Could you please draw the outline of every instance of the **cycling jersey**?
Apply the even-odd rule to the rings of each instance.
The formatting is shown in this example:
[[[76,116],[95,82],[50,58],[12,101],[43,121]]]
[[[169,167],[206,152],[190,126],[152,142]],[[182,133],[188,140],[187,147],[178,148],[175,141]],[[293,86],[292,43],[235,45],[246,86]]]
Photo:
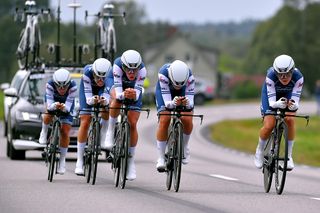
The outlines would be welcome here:
[[[282,97],[284,97],[288,99],[288,100],[292,99],[293,100],[297,103],[299,103],[302,91],[304,80],[303,76],[299,69],[295,68],[293,71],[292,75],[291,80],[287,85],[283,85],[279,80],[276,74],[277,74],[273,67],[270,67],[267,72],[267,74],[266,79],[262,88],[261,103],[261,112],[263,116],[264,114],[275,111],[276,110],[269,106],[269,102],[274,102],[278,100]]]
[[[80,109],[80,114],[89,114],[92,112],[81,111],[82,110],[91,110],[91,106],[87,102],[89,98],[91,98],[96,95],[100,96],[104,96],[105,98],[109,99],[109,95],[107,91],[108,90],[105,90],[106,81],[107,77],[104,81],[104,85],[102,86],[98,86],[95,81],[94,78],[92,64],[91,64],[84,66],[84,72],[81,79],[80,86],[79,95]]]
[[[189,102],[190,106],[194,106],[194,94],[195,80],[193,75],[190,69],[189,70],[189,76],[186,85],[182,87],[182,88],[178,90],[174,88],[169,78],[168,69],[170,65],[171,64],[164,64],[160,69],[158,75],[158,81],[156,85],[156,93],[155,91],[157,110],[159,112],[165,110],[165,102],[170,101],[176,96],[185,96],[189,99],[190,103]]]
[[[74,100],[76,96],[77,86],[75,82],[72,79],[65,94],[64,95],[60,95],[55,85],[53,80],[51,78],[46,85],[46,91],[45,100],[47,104],[47,106],[49,106],[55,102],[64,103],[65,105],[66,110],[68,111],[68,115],[66,116],[61,116],[61,123],[67,123],[71,125],[72,123],[72,117],[69,112],[72,112],[74,108]]]
[[[114,88],[116,93],[116,97],[119,101],[124,99],[123,95],[123,91],[127,88],[131,88],[135,89],[136,93],[136,102],[131,106],[140,109],[142,106],[142,90],[145,78],[146,78],[146,69],[144,63],[141,63],[139,70],[137,72],[135,79],[132,81],[129,80],[126,75],[124,69],[123,71],[122,66],[121,57],[118,57],[114,62],[112,74],[110,71],[107,78],[107,90],[109,91]]]

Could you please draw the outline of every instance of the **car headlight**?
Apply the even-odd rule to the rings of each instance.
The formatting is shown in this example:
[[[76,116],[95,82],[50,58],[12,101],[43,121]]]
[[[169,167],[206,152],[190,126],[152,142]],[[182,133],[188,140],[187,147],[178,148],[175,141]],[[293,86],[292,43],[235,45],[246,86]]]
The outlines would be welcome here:
[[[39,121],[39,115],[35,113],[26,112],[18,111],[17,112],[17,118],[18,120],[29,121]]]

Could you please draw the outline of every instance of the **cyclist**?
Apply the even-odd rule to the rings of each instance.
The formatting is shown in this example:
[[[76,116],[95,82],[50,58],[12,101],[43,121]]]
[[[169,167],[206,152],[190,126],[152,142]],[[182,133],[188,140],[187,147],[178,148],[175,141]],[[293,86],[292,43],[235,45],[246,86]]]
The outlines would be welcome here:
[[[178,106],[184,106],[192,111],[188,112],[183,112],[183,114],[193,114],[194,100],[194,92],[195,80],[193,75],[189,67],[183,62],[179,60],[175,60],[170,64],[166,64],[161,67],[159,71],[158,77],[158,81],[156,85],[156,104],[158,113],[170,113],[165,109],[172,109]],[[165,151],[167,145],[168,131],[168,127],[170,123],[170,116],[160,116],[159,123],[156,135],[157,141],[157,147],[159,158],[158,158],[156,167],[159,172],[165,172],[165,161],[164,157]],[[190,156],[190,152],[188,144],[193,127],[193,121],[191,116],[182,116],[181,120],[183,124],[184,157],[182,161],[183,164],[188,164]]]
[[[39,143],[42,144],[47,144],[47,137],[48,127],[54,117],[50,114],[50,111],[60,110],[66,114],[60,117],[61,123],[60,152],[60,160],[59,167],[56,172],[60,174],[65,174],[65,160],[68,147],[70,140],[69,136],[69,132],[71,128],[73,118],[70,114],[74,107],[74,99],[76,95],[77,87],[76,83],[71,79],[69,71],[65,69],[61,68],[54,72],[53,79],[49,80],[46,85],[46,95],[45,93],[46,110],[49,114],[44,114],[43,116],[42,129],[40,134]]]
[[[260,130],[259,137],[259,141],[256,150],[254,161],[256,168],[262,168],[263,164],[263,150],[275,124],[275,117],[267,114],[274,113],[277,108],[285,109],[287,114],[295,114],[299,107],[299,102],[303,87],[304,79],[299,69],[295,68],[294,60],[289,55],[281,55],[276,57],[274,61],[273,66],[268,69],[265,82],[262,88],[261,101],[261,113],[263,117],[263,126]],[[288,126],[288,155],[289,159],[287,167],[290,170],[294,168],[294,163],[292,157],[292,148],[294,143],[295,131],[295,123],[293,117],[286,117],[285,120]]]
[[[107,74],[112,67],[111,63],[105,58],[97,58],[93,64],[89,64],[84,67],[84,72],[80,84],[79,96],[80,108],[80,125],[78,134],[77,149],[77,159],[75,171],[77,175],[84,175],[83,164],[83,160],[84,150],[87,142],[88,130],[90,125],[91,119],[91,114],[92,106],[99,103],[103,106],[107,106],[109,102],[109,94],[105,88],[106,82],[106,78]],[[106,131],[108,126],[108,111],[101,113],[101,120],[100,141],[104,141]]]
[[[129,156],[127,174],[127,180],[134,180],[136,177],[136,171],[134,162],[135,150],[138,140],[137,124],[140,114],[140,110],[142,106],[142,90],[147,71],[141,57],[140,53],[134,50],[127,50],[119,57],[115,59],[113,67],[113,72],[109,73],[108,80],[108,89],[110,89],[110,93],[111,99],[110,108],[109,125],[106,136],[106,139],[103,145],[106,148],[110,150],[113,145],[113,134],[115,126],[116,121],[120,111],[119,109],[113,109],[121,106],[121,102],[125,99],[129,99],[133,100],[133,104],[129,107],[134,110],[128,111],[128,118],[130,126],[130,139]]]

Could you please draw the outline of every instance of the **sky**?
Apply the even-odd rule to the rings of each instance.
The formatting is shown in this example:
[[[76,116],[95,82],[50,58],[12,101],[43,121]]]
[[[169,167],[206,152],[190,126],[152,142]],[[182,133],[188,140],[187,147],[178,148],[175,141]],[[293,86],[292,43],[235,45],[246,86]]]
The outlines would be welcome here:
[[[167,21],[173,24],[189,22],[200,24],[210,22],[217,23],[233,21],[236,22],[240,22],[247,19],[254,19],[263,20],[272,17],[282,6],[282,0],[195,0],[134,0],[140,5],[144,7],[147,14],[146,20],[151,21]],[[59,1],[61,5],[61,20],[64,22],[73,22],[73,10],[67,6],[70,3],[76,2],[81,4],[81,7],[76,12],[77,22],[84,23],[84,11],[87,10],[92,14],[98,12],[101,6],[106,0],[50,0],[52,8],[56,9]]]

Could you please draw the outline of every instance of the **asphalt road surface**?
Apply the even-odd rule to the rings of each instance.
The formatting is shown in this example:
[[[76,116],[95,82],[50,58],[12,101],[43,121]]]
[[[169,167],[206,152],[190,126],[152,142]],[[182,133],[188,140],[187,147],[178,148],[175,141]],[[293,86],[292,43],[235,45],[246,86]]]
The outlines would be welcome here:
[[[202,126],[199,119],[194,118],[194,131],[190,141],[191,157],[189,164],[183,166],[179,193],[167,190],[165,185],[166,175],[156,171],[156,165],[157,155],[155,138],[157,121],[156,113],[153,108],[148,120],[145,113],[141,113],[139,124],[139,140],[136,155],[137,180],[128,181],[124,189],[115,188],[113,184],[113,175],[110,165],[101,159],[98,165],[96,185],[87,184],[84,177],[76,176],[74,172],[75,166],[75,153],[68,153],[67,170],[64,175],[55,175],[52,183],[47,181],[47,168],[38,151],[27,151],[27,159],[23,161],[17,161],[9,160],[6,156],[6,138],[0,137],[0,213],[35,213],[74,212],[115,213],[128,212],[133,213],[150,212],[154,213],[163,212],[259,212],[285,212],[290,213],[299,212],[320,212],[320,169],[297,164],[294,170],[288,173],[283,194],[277,196],[273,182],[269,193],[264,193],[262,172],[254,167],[253,160],[253,155],[246,154],[216,145],[206,139],[207,134],[206,127],[211,123],[226,119],[259,117],[259,104],[255,103],[239,104],[199,107],[195,110],[195,114],[205,114]],[[313,113],[317,110],[314,102],[301,103],[301,113]]]

